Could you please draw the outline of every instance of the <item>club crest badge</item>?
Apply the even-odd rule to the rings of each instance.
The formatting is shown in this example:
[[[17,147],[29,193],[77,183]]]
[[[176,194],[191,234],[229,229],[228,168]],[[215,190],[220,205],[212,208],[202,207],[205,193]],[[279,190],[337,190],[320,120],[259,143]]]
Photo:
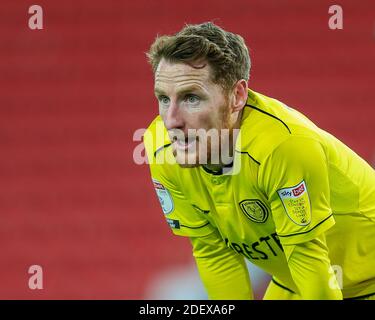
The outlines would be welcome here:
[[[260,200],[256,199],[248,199],[241,201],[239,204],[243,212],[246,216],[248,218],[252,221],[258,223],[263,223],[267,220],[268,216],[268,210],[267,208]]]
[[[306,184],[303,180],[297,185],[293,187],[279,189],[277,192],[281,200],[285,210],[289,218],[296,224],[302,226],[308,225],[311,221],[311,206]]]
[[[158,198],[160,203],[164,214],[166,215],[172,212],[174,208],[174,206],[172,198],[168,190],[158,181],[154,179],[153,178],[153,182]]]

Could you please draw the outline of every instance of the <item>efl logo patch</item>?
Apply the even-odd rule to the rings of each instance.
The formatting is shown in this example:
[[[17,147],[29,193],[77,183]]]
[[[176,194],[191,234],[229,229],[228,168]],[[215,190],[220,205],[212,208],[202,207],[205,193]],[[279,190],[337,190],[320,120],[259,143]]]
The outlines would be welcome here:
[[[248,218],[254,222],[258,223],[262,223],[266,221],[268,217],[268,212],[267,208],[260,200],[256,199],[248,199],[241,201],[239,204],[243,212]]]
[[[154,179],[153,180],[154,186],[160,203],[164,214],[168,214],[172,212],[174,208],[174,206],[172,198],[168,190],[158,181]]]
[[[295,186],[290,188],[282,188],[277,191],[286,212],[288,216],[292,221],[298,225],[303,226],[308,225],[311,221],[311,206],[306,184],[303,180],[302,182]]]

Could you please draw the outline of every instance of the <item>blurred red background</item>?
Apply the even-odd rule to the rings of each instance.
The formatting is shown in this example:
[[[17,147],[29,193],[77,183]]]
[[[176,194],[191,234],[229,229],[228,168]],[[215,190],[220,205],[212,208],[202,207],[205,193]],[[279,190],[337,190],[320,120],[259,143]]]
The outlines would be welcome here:
[[[255,90],[279,99],[306,114],[321,127],[336,135],[368,161],[375,160],[374,100],[375,96],[375,4],[374,0],[338,1],[344,12],[344,30],[328,29],[328,9],[333,1],[270,1],[258,0],[224,1],[220,0],[198,1],[147,0],[129,1],[86,1],[82,0],[46,1],[3,0],[0,5],[0,284],[0,299],[142,299],[151,280],[164,269],[193,263],[187,239],[172,236],[164,219],[151,183],[147,166],[135,165],[132,151],[139,142],[133,142],[133,131],[147,127],[158,111],[153,95],[153,79],[145,54],[156,35],[176,32],[186,23],[198,23],[210,20],[233,32],[241,34],[250,48],[253,64],[249,86]],[[28,267],[34,264],[42,266],[44,273],[44,290],[30,290],[28,286]],[[28,29],[28,7],[34,4],[42,6],[44,13],[44,30]]]

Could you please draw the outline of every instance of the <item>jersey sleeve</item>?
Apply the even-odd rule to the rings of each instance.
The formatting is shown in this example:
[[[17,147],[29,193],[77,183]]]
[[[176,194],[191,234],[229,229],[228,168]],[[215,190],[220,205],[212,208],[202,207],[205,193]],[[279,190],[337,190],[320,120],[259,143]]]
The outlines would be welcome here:
[[[342,300],[343,296],[341,291],[333,269],[331,266],[328,251],[324,234],[322,234],[310,241],[296,245],[288,246],[284,246],[284,251],[286,255],[290,272],[293,279],[298,289],[300,297],[305,300]]]
[[[233,300],[248,300],[253,299],[253,295],[249,273],[243,257],[239,254],[226,246],[218,231],[216,231],[205,237],[198,237],[191,238],[193,253],[201,279],[207,291],[209,299],[216,300],[220,299]]]
[[[153,140],[151,131],[146,131],[144,137],[144,141],[153,184],[165,219],[175,235],[194,237],[198,237],[205,236],[213,232],[215,229],[203,215],[193,208],[191,204],[185,196],[180,182],[178,178],[180,168],[174,160],[174,157],[168,144],[157,148],[153,147]]]
[[[309,137],[292,136],[283,142],[267,157],[266,161],[262,163],[259,178],[270,203],[276,230],[282,244],[286,245],[302,243],[313,239],[334,225],[335,223],[330,205],[330,194],[328,170],[328,165],[324,150],[320,143]]]

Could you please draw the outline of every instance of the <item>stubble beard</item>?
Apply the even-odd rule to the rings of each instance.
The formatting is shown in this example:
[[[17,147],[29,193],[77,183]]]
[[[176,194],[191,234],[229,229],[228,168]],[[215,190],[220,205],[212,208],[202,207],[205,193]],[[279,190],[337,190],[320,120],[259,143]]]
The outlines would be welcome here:
[[[233,157],[233,144],[232,144],[234,128],[231,120],[231,115],[229,109],[229,102],[226,97],[224,105],[223,104],[219,109],[222,119],[220,128],[210,130],[218,130],[218,139],[214,139],[208,134],[204,137],[197,135],[195,143],[195,150],[193,155],[190,151],[184,152],[183,156],[175,149],[173,150],[173,154],[177,162],[181,168],[194,168],[203,165],[209,167],[221,167],[224,165],[228,164],[228,159],[223,159],[222,155],[229,155],[229,158]],[[230,143],[223,143],[223,138]],[[227,135],[230,137],[225,137],[222,135]],[[206,153],[206,157],[202,156]]]

